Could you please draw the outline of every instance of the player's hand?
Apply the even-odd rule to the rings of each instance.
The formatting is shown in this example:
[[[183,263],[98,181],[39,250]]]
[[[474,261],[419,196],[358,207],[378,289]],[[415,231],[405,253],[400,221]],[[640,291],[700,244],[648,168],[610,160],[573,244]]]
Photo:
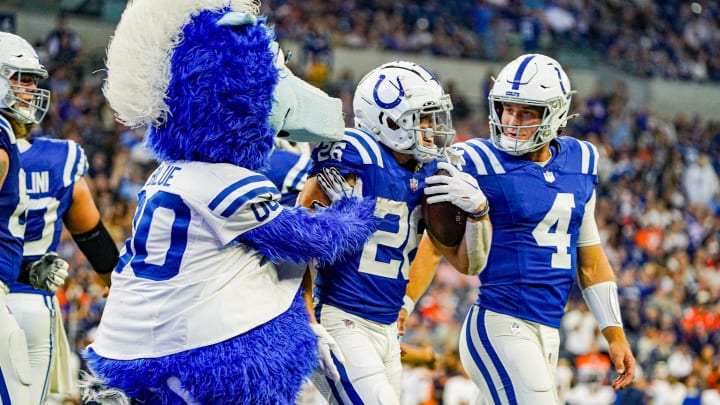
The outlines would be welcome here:
[[[401,308],[399,312],[397,321],[398,333],[400,336],[404,336],[406,328],[405,326],[408,316],[408,312],[405,308]]]
[[[460,167],[465,166],[466,162],[464,158],[464,150],[460,149],[452,148],[448,148],[448,154],[447,159],[449,163],[456,167]]]
[[[65,280],[68,276],[68,263],[57,255],[55,252],[48,252],[43,257],[32,264],[29,273],[29,279],[31,284],[34,288],[43,290],[54,293],[58,288],[64,284]]]
[[[448,175],[437,174],[426,178],[426,186],[424,193],[431,196],[426,199],[428,203],[432,204],[440,202],[449,202],[466,212],[470,214],[474,214],[482,210],[487,202],[487,198],[480,188],[476,179],[472,176],[459,170],[451,164],[447,162],[438,162],[438,169],[443,169],[447,171]]]
[[[317,176],[317,182],[328,197],[332,202],[337,201],[343,198],[353,198],[362,199],[362,181],[360,177],[356,178],[354,186],[351,186],[337,168],[333,167],[325,167]]]
[[[626,340],[625,339],[610,343],[609,348],[609,355],[615,367],[616,372],[618,375],[612,382],[612,387],[617,390],[618,390],[628,387],[633,382],[635,377],[636,361]]]
[[[317,323],[312,323],[309,325],[318,338],[319,369],[322,373],[336,382],[340,380],[340,373],[335,365],[334,360],[338,361],[340,363],[344,363],[345,359],[337,343],[331,335],[327,332],[323,326]]]

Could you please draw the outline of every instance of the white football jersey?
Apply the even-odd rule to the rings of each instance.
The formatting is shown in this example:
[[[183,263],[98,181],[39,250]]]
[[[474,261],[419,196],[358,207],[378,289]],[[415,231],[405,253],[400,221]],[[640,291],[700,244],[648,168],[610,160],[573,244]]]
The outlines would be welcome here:
[[[299,288],[305,265],[276,266],[255,249],[233,241],[241,234],[273,220],[281,211],[279,191],[264,175],[229,164],[213,164],[198,162],[177,162],[161,164],[150,177],[138,196],[138,206],[133,223],[133,235],[126,242],[119,262],[112,276],[112,286],[92,349],[102,356],[120,360],[158,357],[217,343],[238,335],[270,320],[288,309]]]

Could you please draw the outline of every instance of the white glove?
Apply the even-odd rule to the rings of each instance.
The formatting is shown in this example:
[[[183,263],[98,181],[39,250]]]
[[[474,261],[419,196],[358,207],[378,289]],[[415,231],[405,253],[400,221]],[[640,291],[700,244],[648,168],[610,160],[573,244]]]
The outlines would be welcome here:
[[[481,211],[487,202],[487,198],[480,188],[476,179],[472,176],[459,170],[451,164],[447,162],[438,162],[438,169],[445,169],[450,175],[434,175],[426,178],[426,186],[424,193],[431,196],[426,199],[428,203],[432,204],[440,202],[449,202],[471,215]]]
[[[65,283],[65,280],[68,276],[68,263],[57,255],[55,252],[48,252],[43,257],[32,264],[29,273],[29,279],[31,284],[34,288],[43,290],[54,293],[57,289]]]
[[[466,162],[463,156],[465,152],[464,150],[451,147],[447,149],[448,153],[447,160],[448,158],[449,163],[456,167],[460,167],[465,166]]]
[[[339,372],[333,360],[332,354],[339,363],[344,363],[345,359],[337,343],[331,335],[327,332],[323,326],[317,323],[312,323],[309,325],[318,338],[319,370],[325,375],[335,381],[339,381],[341,377]]]
[[[343,198],[353,198],[362,199],[362,181],[360,177],[356,177],[355,186],[351,186],[336,167],[325,167],[317,176],[318,183],[328,197],[332,202],[337,201]]]

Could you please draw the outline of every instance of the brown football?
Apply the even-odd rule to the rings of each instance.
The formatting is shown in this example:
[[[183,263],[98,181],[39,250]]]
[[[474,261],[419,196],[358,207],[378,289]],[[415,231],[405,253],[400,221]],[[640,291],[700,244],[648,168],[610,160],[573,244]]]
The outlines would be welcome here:
[[[432,237],[441,243],[446,246],[457,246],[462,240],[465,230],[467,215],[465,212],[449,202],[443,202],[432,204],[426,203],[427,195],[423,193],[422,200],[422,212],[427,230]],[[441,169],[436,172],[436,174],[448,175],[447,171]]]

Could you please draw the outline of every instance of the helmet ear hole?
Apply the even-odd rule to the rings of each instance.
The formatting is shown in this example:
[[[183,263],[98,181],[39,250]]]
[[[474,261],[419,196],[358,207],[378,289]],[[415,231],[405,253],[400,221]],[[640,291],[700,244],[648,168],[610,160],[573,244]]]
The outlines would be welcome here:
[[[400,127],[395,121],[388,117],[387,119],[386,117],[386,123],[389,129],[390,128],[392,130],[398,130]]]

